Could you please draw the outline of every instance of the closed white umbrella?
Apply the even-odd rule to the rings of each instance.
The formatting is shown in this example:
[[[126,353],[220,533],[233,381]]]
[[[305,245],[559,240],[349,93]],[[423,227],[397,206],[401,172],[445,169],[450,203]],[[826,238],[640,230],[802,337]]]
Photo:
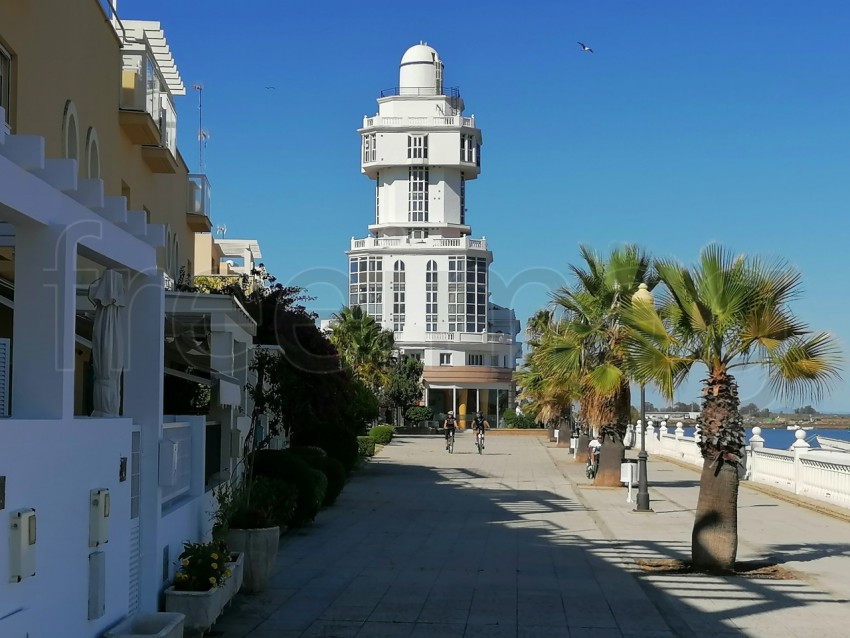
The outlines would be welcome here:
[[[124,349],[124,335],[120,308],[125,306],[124,280],[121,274],[114,270],[107,269],[101,278],[92,283],[89,289],[89,298],[95,306],[95,315],[92,339],[92,362],[94,374],[93,401],[92,417],[119,416],[120,401],[119,388],[120,376],[123,369]]]

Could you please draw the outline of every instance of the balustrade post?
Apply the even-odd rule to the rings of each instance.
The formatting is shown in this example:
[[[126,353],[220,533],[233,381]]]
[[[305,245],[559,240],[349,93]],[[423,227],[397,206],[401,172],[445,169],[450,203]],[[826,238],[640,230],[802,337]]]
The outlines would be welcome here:
[[[764,447],[764,439],[761,435],[762,429],[759,426],[753,427],[746,453],[747,461],[745,479],[751,480],[754,475],[756,468],[756,460],[755,450],[760,449]]]
[[[794,453],[794,490],[795,494],[801,494],[801,456],[807,452],[810,448],[809,443],[805,441],[806,433],[803,429],[798,429],[795,433],[795,441],[792,445],[792,449]]]
[[[684,434],[684,432],[683,423],[680,421],[676,423],[675,434],[675,438],[679,441],[683,438]]]

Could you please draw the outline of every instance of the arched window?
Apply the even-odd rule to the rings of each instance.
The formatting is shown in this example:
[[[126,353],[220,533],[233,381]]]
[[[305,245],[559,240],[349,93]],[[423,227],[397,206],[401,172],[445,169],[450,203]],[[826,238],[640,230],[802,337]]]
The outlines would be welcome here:
[[[438,310],[437,295],[438,297],[437,265],[434,260],[430,260],[427,264],[426,275],[426,332],[437,332]]]
[[[79,130],[78,125],[79,119],[75,105],[71,100],[67,100],[63,115],[63,155],[65,159],[72,159],[79,160]]]
[[[394,331],[401,331],[404,329],[405,317],[405,267],[403,261],[395,261],[393,275],[393,319]]]
[[[86,151],[88,174],[88,179],[100,179],[100,164],[99,147],[97,133],[93,127],[88,128],[86,143]]]

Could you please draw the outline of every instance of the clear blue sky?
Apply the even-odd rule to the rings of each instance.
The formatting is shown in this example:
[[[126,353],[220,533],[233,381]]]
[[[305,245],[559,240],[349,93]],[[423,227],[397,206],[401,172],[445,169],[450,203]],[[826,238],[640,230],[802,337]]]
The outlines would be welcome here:
[[[379,90],[397,85],[398,63],[405,49],[423,39],[437,49],[445,63],[447,85],[457,85],[483,133],[482,176],[468,187],[468,217],[475,236],[486,236],[494,252],[491,281],[493,301],[514,307],[522,322],[548,302],[548,292],[563,283],[568,264],[577,262],[579,242],[603,252],[621,242],[637,242],[655,254],[692,262],[702,246],[715,240],[737,251],[786,259],[802,271],[806,289],[793,309],[814,327],[835,333],[850,360],[850,270],[846,253],[850,236],[850,43],[850,3],[844,1],[758,0],[692,3],[668,0],[632,1],[469,2],[458,4],[319,2],[298,3],[119,0],[121,18],[160,20],[185,84],[204,83],[204,128],[211,133],[204,160],[213,186],[213,222],[227,225],[227,237],[259,238],[266,265],[285,282],[302,285],[319,298],[311,306],[324,317],[344,304],[345,250],[351,236],[364,237],[373,215],[374,188],[360,173],[358,128],[364,114],[375,114]],[[193,171],[197,168],[197,92],[178,99],[180,148]],[[741,400],[778,408],[755,374],[741,377]],[[850,410],[850,385],[843,381],[819,407],[823,410]],[[693,400],[700,371],[675,399]],[[576,42],[586,42],[595,53],[583,54]]]

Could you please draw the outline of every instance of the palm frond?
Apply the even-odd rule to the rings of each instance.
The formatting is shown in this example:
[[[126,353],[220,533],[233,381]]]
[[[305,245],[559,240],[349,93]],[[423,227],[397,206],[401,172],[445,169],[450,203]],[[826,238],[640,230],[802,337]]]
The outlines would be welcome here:
[[[840,374],[843,359],[839,345],[832,335],[823,332],[789,340],[780,348],[770,352],[768,372],[771,388],[781,396],[790,399],[801,399],[810,397],[814,400],[819,400],[832,384],[841,379]]]

